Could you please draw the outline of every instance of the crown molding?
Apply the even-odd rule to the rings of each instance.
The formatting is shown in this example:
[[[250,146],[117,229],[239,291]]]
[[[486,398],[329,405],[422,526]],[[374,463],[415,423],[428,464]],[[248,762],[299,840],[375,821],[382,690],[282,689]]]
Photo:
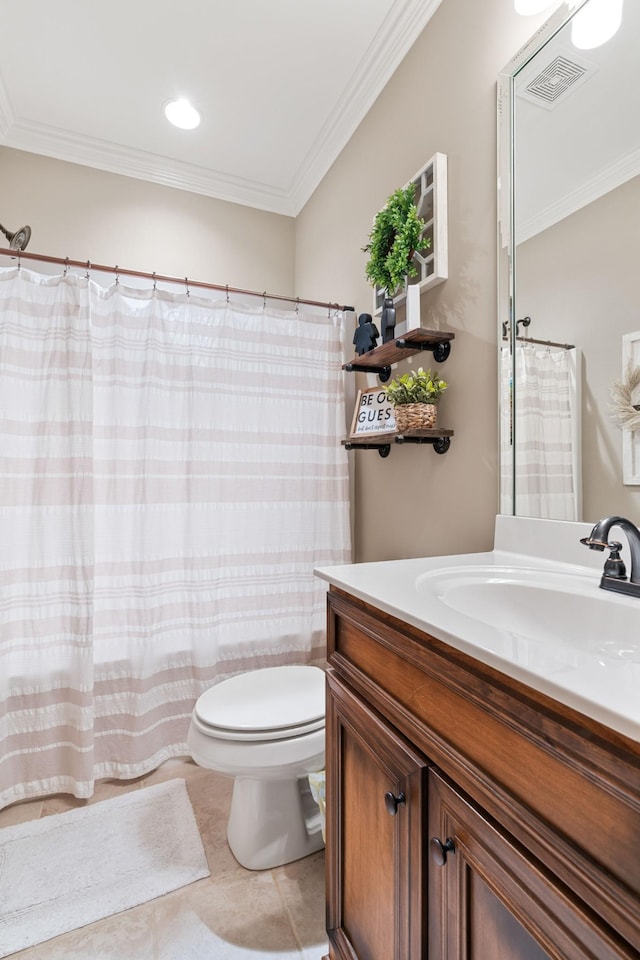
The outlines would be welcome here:
[[[6,146],[66,161],[227,201],[259,208],[271,212],[291,216],[293,212],[291,202],[286,192],[261,183],[221,173],[144,151],[128,148],[95,138],[90,138],[71,132],[42,124],[19,121],[13,124],[4,140]]]
[[[354,73],[353,77],[333,109],[300,166],[289,192],[295,214],[298,214],[339,155],[443,0],[407,0],[400,6],[395,5],[387,15]]]
[[[9,99],[1,75],[0,76],[0,138],[6,138],[13,125],[15,120]]]
[[[520,244],[549,228],[558,222],[576,212],[583,207],[620,186],[640,173],[640,148],[628,154],[604,169],[556,202],[550,204],[535,215],[516,227],[516,243]]]

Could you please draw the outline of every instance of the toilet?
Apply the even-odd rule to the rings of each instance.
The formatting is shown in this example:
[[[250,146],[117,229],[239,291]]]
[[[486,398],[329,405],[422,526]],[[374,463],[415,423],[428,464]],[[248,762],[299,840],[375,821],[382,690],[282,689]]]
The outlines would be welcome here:
[[[192,759],[200,766],[235,777],[227,831],[228,844],[241,866],[254,870],[269,869],[309,855],[323,846],[321,813],[311,794],[307,774],[323,770],[325,757],[325,679],[323,670],[315,666],[292,665],[266,668],[236,675],[211,687],[199,697],[193,710],[187,740]]]

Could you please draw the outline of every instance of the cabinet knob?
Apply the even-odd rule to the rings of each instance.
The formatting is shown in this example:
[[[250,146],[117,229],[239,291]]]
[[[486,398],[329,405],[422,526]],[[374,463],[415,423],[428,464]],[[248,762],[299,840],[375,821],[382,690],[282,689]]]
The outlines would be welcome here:
[[[387,792],[384,797],[386,807],[389,814],[393,816],[397,813],[399,805],[406,803],[406,797],[404,793],[400,793],[397,797],[391,792]]]
[[[439,866],[444,866],[446,862],[448,853],[455,854],[455,845],[453,839],[447,838],[444,844],[437,837],[433,837],[430,842],[431,855],[434,862]]]

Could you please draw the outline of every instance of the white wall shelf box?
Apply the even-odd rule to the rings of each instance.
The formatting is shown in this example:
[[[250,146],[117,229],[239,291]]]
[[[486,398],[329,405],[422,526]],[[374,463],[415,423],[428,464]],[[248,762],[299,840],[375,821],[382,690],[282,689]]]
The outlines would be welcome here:
[[[416,253],[412,259],[419,274],[405,283],[405,287],[393,300],[395,306],[406,302],[408,285],[419,287],[420,294],[448,278],[447,180],[447,155],[437,152],[408,182],[406,186],[413,182],[418,186],[416,201],[418,216],[425,221],[423,236],[431,240],[430,247],[422,254]],[[373,313],[377,316],[381,315],[385,291],[380,288],[375,288]],[[414,323],[418,327],[420,323],[418,309]],[[405,330],[412,329],[406,325]]]

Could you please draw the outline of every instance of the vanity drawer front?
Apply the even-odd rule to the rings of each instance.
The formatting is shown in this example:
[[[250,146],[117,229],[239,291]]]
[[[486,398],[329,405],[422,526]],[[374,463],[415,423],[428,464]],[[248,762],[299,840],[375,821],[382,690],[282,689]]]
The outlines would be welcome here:
[[[329,596],[329,664],[420,750],[453,779],[628,940],[640,949],[640,751],[613,733],[609,744],[607,729],[582,718],[578,714],[419,631],[334,589]]]

